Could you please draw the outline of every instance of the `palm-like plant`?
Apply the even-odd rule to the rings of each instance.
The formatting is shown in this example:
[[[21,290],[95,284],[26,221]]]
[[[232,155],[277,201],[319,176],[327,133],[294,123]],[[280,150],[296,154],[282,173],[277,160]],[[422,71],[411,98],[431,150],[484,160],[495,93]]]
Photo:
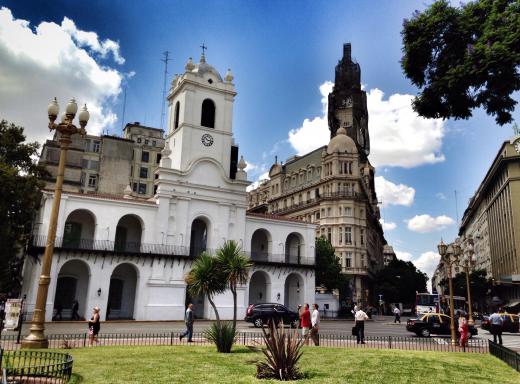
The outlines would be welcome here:
[[[192,296],[206,295],[210,304],[214,310],[218,327],[220,328],[220,317],[213,299],[214,296],[223,293],[226,289],[226,278],[220,269],[216,258],[205,252],[203,252],[194,262],[190,271],[186,277],[185,280],[188,286],[189,291]]]
[[[233,329],[236,329],[237,313],[237,286],[243,284],[247,283],[249,275],[249,271],[252,265],[250,258],[246,256],[239,245],[233,240],[229,240],[216,251],[218,268],[225,278],[227,285],[232,293],[234,306],[233,319]]]

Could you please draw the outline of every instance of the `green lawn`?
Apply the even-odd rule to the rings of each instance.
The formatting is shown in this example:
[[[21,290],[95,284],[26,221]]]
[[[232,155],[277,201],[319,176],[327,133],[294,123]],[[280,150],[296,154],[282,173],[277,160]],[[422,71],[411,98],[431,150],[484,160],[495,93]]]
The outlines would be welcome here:
[[[520,384],[520,375],[501,361],[489,355],[435,352],[411,352],[407,351],[308,347],[304,352],[300,365],[307,377],[301,383],[431,383],[480,383],[485,382]],[[231,354],[216,354],[214,347],[171,346],[148,347],[101,347],[69,350],[74,357],[73,378],[71,383],[193,383],[197,384],[214,383],[266,383],[270,381],[254,379],[255,367],[249,361],[262,356],[243,347],[236,347]]]

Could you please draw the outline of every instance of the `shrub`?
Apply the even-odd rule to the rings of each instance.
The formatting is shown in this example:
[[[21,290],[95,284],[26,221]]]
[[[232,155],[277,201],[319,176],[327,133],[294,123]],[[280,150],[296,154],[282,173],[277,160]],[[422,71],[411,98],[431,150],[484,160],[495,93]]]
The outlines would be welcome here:
[[[231,323],[227,322],[221,322],[220,324],[216,323],[212,323],[209,329],[205,331],[205,337],[216,345],[218,352],[226,353],[230,353],[236,336],[236,330]]]
[[[298,337],[297,330],[290,330],[286,332],[281,321],[278,328],[273,323],[269,321],[268,332],[262,327],[263,337],[266,347],[261,350],[266,358],[264,362],[260,361],[256,362],[257,370],[256,377],[262,379],[275,379],[284,381],[301,379],[303,376],[298,367],[298,362],[302,355],[303,340]]]

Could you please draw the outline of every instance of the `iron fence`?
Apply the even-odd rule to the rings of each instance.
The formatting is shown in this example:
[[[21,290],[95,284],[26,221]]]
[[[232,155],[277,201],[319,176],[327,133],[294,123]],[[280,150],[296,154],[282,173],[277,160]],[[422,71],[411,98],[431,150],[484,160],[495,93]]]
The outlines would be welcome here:
[[[70,354],[57,352],[35,351],[24,350],[22,351],[0,351],[0,366],[2,374],[2,384],[11,383],[52,384],[60,384],[68,382],[72,373],[73,359]]]
[[[494,356],[500,359],[513,368],[520,372],[520,354],[508,348],[493,342],[493,341],[489,340],[489,352]]]
[[[487,340],[479,339],[470,339],[468,345],[464,347],[452,345],[449,338],[435,337],[423,338],[402,336],[365,336],[365,344],[357,344],[356,337],[348,333],[320,334],[320,345],[325,347],[344,348],[366,348],[412,350],[427,351],[461,352],[470,353],[488,353],[488,347]],[[207,345],[211,343],[205,338],[205,331],[193,333],[192,343],[188,343],[187,338],[179,339],[180,332],[165,332],[152,333],[99,333],[96,345],[107,346],[132,346],[155,345]],[[79,348],[88,347],[90,343],[87,332],[76,334],[48,334],[49,348]],[[263,332],[238,332],[235,342],[239,345],[263,344]],[[20,346],[16,341],[16,335],[4,335],[0,343],[5,350],[17,350]]]

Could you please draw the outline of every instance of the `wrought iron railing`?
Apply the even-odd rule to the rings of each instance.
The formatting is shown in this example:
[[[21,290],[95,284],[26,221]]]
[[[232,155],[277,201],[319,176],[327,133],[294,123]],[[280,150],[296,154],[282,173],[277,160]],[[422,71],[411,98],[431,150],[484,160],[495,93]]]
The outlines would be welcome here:
[[[68,382],[72,373],[73,359],[71,355],[66,353],[20,350],[22,351],[0,351],[0,364],[2,375],[2,383],[19,383],[50,384],[60,384]]]
[[[365,344],[357,344],[356,337],[344,332],[338,333],[322,332],[320,336],[320,345],[327,347],[366,348],[410,350],[456,352],[475,353],[488,353],[488,340],[471,338],[466,347],[451,344],[449,337],[431,337],[427,338],[403,336],[365,336]],[[99,333],[97,345],[104,346],[171,345],[187,345],[186,338],[179,340],[180,332],[135,333]],[[48,336],[50,348],[81,348],[89,346],[89,339],[86,333],[79,334],[52,334]],[[262,332],[245,332],[239,331],[235,340],[238,345],[263,344]],[[20,348],[20,344],[16,344],[16,337],[12,335],[2,336],[1,345],[5,350],[15,350]],[[206,338],[204,332],[194,332],[191,345],[211,344]]]
[[[520,372],[520,354],[508,348],[493,342],[493,341],[489,340],[489,352],[494,356],[500,359],[513,368]]]
[[[216,249],[196,248],[176,245],[144,243],[138,242],[125,242],[105,240],[81,239],[75,239],[73,240],[61,237],[56,237],[54,244],[56,248],[60,248],[65,250],[100,251],[133,254],[144,254],[174,256],[192,257],[196,257],[205,251],[215,255]],[[314,265],[314,258],[282,254],[276,254],[264,252],[245,252],[254,261],[280,263],[286,263],[308,265]],[[32,245],[36,247],[45,247],[47,243],[47,236],[33,236]]]

